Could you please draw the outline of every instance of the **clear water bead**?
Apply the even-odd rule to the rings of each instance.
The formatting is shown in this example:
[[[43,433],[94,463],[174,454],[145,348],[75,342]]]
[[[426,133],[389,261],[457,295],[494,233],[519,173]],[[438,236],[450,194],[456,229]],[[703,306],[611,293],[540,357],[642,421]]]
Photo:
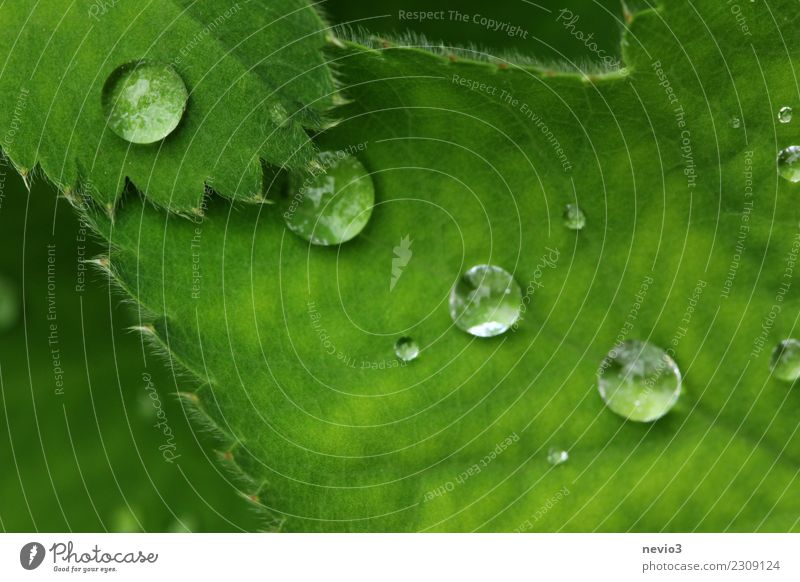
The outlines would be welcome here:
[[[556,466],[564,463],[568,460],[569,456],[568,452],[564,450],[553,447],[548,450],[547,460],[550,465]]]
[[[188,99],[188,91],[181,77],[170,65],[146,60],[141,60],[122,65],[111,74],[105,84],[102,95],[102,102],[108,125],[115,134],[129,142],[139,144],[149,144],[157,142],[165,138],[177,128],[184,114]]]
[[[420,352],[418,344],[411,338],[407,337],[402,337],[396,341],[394,350],[397,357],[404,362],[409,362],[415,360],[418,356]]]
[[[578,231],[583,229],[586,224],[586,217],[583,211],[576,204],[567,204],[564,209],[563,216],[564,224],[568,229]]]
[[[792,145],[780,151],[777,158],[777,163],[779,174],[785,179],[794,183],[800,182],[800,146]]]
[[[375,201],[373,180],[370,175],[358,159],[343,152],[322,152],[319,156],[319,166],[315,174],[295,186],[291,196],[284,198],[283,217],[288,229],[313,244],[325,246],[341,244],[352,239],[360,233],[369,221]]]
[[[793,117],[793,111],[791,107],[785,106],[780,109],[778,113],[778,118],[779,122],[783,124],[787,124],[791,122]]]
[[[800,378],[800,342],[796,339],[791,338],[782,341],[776,346],[772,353],[770,365],[773,376],[780,380],[788,382],[793,382]]]
[[[509,273],[502,268],[490,265],[479,265],[473,267],[461,276],[452,290],[450,298],[450,314],[456,326],[472,335],[479,337],[492,337],[504,333],[519,319],[522,301],[522,294],[520,286]]]
[[[649,422],[662,417],[674,406],[680,396],[682,379],[680,371],[674,360],[662,349],[648,342],[636,340],[629,340],[621,343],[610,351],[604,359],[598,372],[598,390],[606,405],[614,412],[627,419],[642,422]]]

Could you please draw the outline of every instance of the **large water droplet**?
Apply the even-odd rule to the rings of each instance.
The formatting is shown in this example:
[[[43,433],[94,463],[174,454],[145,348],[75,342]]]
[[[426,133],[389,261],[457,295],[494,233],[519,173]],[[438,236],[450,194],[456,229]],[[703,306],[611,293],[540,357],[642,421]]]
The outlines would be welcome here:
[[[489,265],[478,265],[470,269],[461,276],[451,292],[450,301],[450,314],[457,327],[477,337],[491,337],[501,334],[510,328],[519,318],[522,300],[522,293],[519,285],[508,272],[501,268]]]
[[[0,275],[0,333],[4,332],[12,328],[19,318],[20,310],[19,298],[16,287],[11,281]]]
[[[772,353],[770,365],[773,375],[778,379],[789,382],[793,382],[800,377],[800,341],[792,338],[780,342],[775,348]]]
[[[398,339],[395,345],[395,354],[401,361],[408,362],[415,360],[418,356],[420,351],[417,343],[411,338],[407,337],[403,337]]]
[[[780,109],[778,113],[778,118],[779,122],[783,124],[787,124],[791,122],[793,117],[793,111],[791,107],[785,106]]]
[[[648,342],[636,340],[629,340],[619,344],[607,354],[598,371],[598,390],[605,403],[611,410],[629,420],[647,422],[655,420],[665,415],[676,403],[681,391],[681,374],[675,361],[662,349]]]
[[[779,172],[782,177],[791,182],[795,183],[800,182],[800,146],[789,146],[778,153],[777,163]]]
[[[555,466],[565,463],[569,457],[568,451],[554,447],[551,447],[548,452],[547,459],[548,463]]]
[[[320,168],[315,175],[295,187],[293,195],[284,200],[283,216],[287,227],[298,235],[316,245],[336,245],[350,240],[361,232],[370,219],[375,199],[373,181],[364,166],[353,156],[339,152],[324,152],[319,155]]]
[[[578,231],[584,228],[586,224],[586,218],[584,213],[576,204],[567,204],[564,209],[563,218],[565,226],[569,229]]]
[[[182,79],[176,71],[169,65],[146,60],[141,60],[125,64],[116,69],[109,77],[103,89],[102,102],[108,125],[114,133],[127,141],[138,144],[150,144],[164,139],[178,126],[183,116],[188,98],[188,91]]]

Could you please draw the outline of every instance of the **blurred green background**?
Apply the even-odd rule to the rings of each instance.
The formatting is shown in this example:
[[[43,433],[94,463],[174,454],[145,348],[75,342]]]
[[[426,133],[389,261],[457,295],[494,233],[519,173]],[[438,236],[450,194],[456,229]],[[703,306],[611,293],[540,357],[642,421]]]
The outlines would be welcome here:
[[[175,392],[192,390],[191,380],[172,373],[164,358],[153,353],[129,327],[137,324],[135,311],[93,265],[84,271],[81,261],[103,254],[103,246],[79,223],[72,208],[41,178],[30,179],[31,191],[11,167],[0,164],[0,235],[5,252],[0,255],[0,426],[0,530],[5,531],[246,531],[263,528],[258,516],[237,493],[236,485],[215,460],[214,440],[208,435],[193,431]],[[493,3],[475,1],[387,0],[373,3],[336,0],[323,5],[332,22],[359,24],[381,35],[412,30],[448,44],[476,44],[490,51],[512,50],[550,60],[590,61],[597,58],[555,18],[564,7],[580,17],[580,29],[593,34],[600,48],[617,56],[621,11],[619,0],[553,2],[517,0]],[[400,12],[454,10],[469,16],[470,22],[400,19]],[[475,14],[519,27],[528,34],[511,36],[471,22]],[[164,450],[178,456],[171,462],[165,460]],[[173,436],[163,433],[166,425]]]

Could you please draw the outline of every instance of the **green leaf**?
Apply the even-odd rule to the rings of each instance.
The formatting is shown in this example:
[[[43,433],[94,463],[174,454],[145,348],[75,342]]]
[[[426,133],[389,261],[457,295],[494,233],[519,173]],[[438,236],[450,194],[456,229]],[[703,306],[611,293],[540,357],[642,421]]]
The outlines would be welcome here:
[[[771,346],[795,332],[798,301],[794,273],[800,242],[795,187],[777,176],[776,152],[799,139],[796,126],[777,124],[776,110],[800,97],[794,70],[800,48],[791,44],[797,3],[782,0],[742,5],[749,27],[747,36],[726,4],[669,1],[662,8],[631,15],[623,38],[624,70],[597,75],[467,60],[379,42],[372,48],[342,43],[330,53],[352,103],[337,112],[342,123],[319,138],[321,149],[354,151],[374,177],[376,205],[369,224],[356,239],[334,249],[311,246],[287,230],[277,206],[249,207],[212,197],[202,222],[166,214],[132,195],[104,231],[113,245],[112,274],[155,323],[149,335],[203,382],[197,404],[230,440],[230,457],[249,475],[253,500],[282,518],[288,530],[794,531],[800,514],[796,388],[769,377]],[[684,373],[683,395],[671,413],[654,423],[627,422],[606,408],[597,391],[596,372],[609,349],[625,338],[645,339],[669,351]],[[491,340],[470,337],[454,326],[448,312],[448,293],[463,270],[486,262],[511,271],[526,293],[524,315],[517,328]],[[401,366],[392,350],[400,336],[412,336],[423,349],[417,360]],[[580,204],[588,221],[581,232],[565,228],[561,216],[567,203]],[[392,284],[394,249],[410,239],[413,256]],[[569,451],[569,461],[553,468],[546,459],[552,445]]]
[[[0,454],[6,469],[0,484],[0,513],[4,532],[59,531],[82,532],[113,531],[231,531],[262,528],[261,521],[238,496],[228,474],[210,463],[207,439],[193,429],[173,391],[193,388],[192,378],[182,379],[178,387],[171,371],[141,343],[141,337],[129,330],[131,312],[82,259],[94,256],[103,249],[64,201],[52,195],[51,187],[40,180],[28,193],[12,169],[2,164],[5,196],[0,214],[0,242],[5,249],[17,249],[0,256],[0,429],[6,438],[0,439]]]
[[[26,0],[0,6],[0,55],[4,55],[0,79],[0,98],[5,105],[0,116],[0,126],[9,128],[1,145],[24,175],[39,163],[48,177],[65,189],[82,187],[103,204],[112,205],[128,178],[155,203],[180,212],[199,211],[205,185],[230,198],[258,199],[263,195],[261,159],[273,165],[302,168],[314,154],[301,125],[319,123],[319,112],[329,106],[333,81],[320,53],[323,42],[322,21],[305,0],[261,0],[224,4],[203,0],[175,0],[142,3],[58,0],[45,2]],[[130,144],[109,129],[100,100],[108,77],[120,66],[144,59],[169,65],[181,76],[189,91],[188,107],[178,128],[164,140],[150,145]]]

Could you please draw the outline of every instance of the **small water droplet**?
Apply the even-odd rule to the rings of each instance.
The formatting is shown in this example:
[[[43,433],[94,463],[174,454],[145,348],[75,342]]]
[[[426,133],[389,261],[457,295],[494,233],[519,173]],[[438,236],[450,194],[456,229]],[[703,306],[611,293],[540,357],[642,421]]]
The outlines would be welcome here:
[[[681,373],[675,361],[662,349],[648,342],[636,340],[629,340],[619,344],[607,354],[598,371],[598,390],[605,403],[611,410],[627,419],[642,422],[649,422],[662,417],[676,404],[681,391]]]
[[[791,122],[793,117],[793,111],[791,107],[785,106],[780,109],[778,113],[778,118],[779,122],[783,124],[787,124]]]
[[[788,382],[793,382],[800,378],[800,342],[796,339],[791,338],[782,341],[776,346],[772,353],[770,365],[773,376],[780,380]]]
[[[793,145],[786,148],[779,152],[777,160],[778,169],[781,176],[787,180],[794,183],[800,182],[800,146]]]
[[[567,204],[564,209],[563,216],[564,224],[568,229],[578,231],[583,229],[586,224],[586,217],[583,211],[575,204]]]
[[[16,323],[20,314],[20,303],[17,289],[12,281],[3,276],[0,276],[0,333],[10,330]]]
[[[564,463],[568,460],[569,456],[568,451],[553,447],[552,447],[548,450],[547,460],[550,465],[556,466]]]
[[[741,127],[741,121],[739,117],[737,116],[732,116],[729,121],[729,124],[732,128],[737,129]]]
[[[139,60],[119,66],[109,77],[103,89],[102,102],[108,125],[113,132],[127,141],[138,144],[149,144],[162,140],[175,130],[183,117],[188,99],[188,91],[181,77],[170,65],[146,60]]]
[[[418,356],[420,351],[417,343],[411,338],[407,337],[403,337],[398,339],[395,345],[395,354],[401,361],[408,362],[415,360]]]
[[[521,308],[522,295],[520,286],[508,272],[501,268],[489,265],[478,265],[470,269],[461,276],[452,290],[450,298],[450,314],[457,327],[477,337],[492,337],[504,333],[518,320]]]
[[[319,156],[319,169],[301,184],[296,184],[292,194],[284,199],[283,218],[288,228],[313,244],[326,246],[340,244],[350,240],[359,234],[370,220],[375,199],[373,180],[364,167],[354,156],[340,152],[322,152]]]

